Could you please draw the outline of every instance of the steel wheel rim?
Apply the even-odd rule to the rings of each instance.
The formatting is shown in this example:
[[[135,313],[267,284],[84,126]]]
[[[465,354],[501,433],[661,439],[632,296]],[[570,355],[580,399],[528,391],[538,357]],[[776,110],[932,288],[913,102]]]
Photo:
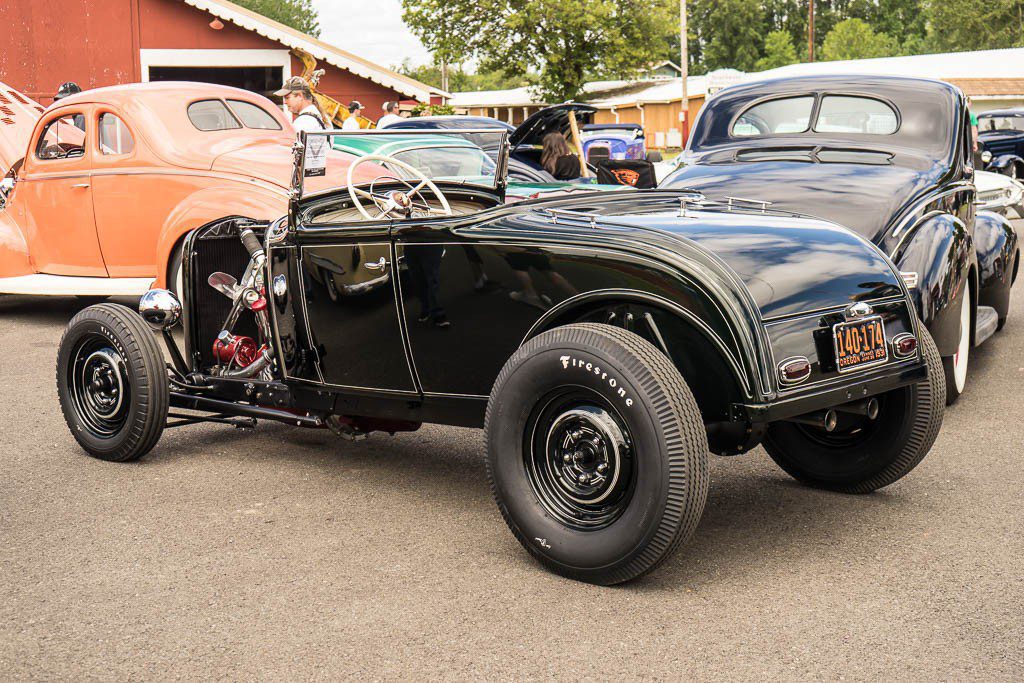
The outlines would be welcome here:
[[[120,353],[110,345],[109,339],[95,334],[84,340],[75,350],[68,372],[71,402],[79,422],[89,433],[98,438],[107,439],[118,434],[127,421],[131,402],[131,390],[126,365]]]
[[[970,349],[970,322],[971,318],[969,289],[965,289],[961,307],[960,324],[960,337],[957,350],[953,358],[954,381],[958,392],[962,392],[965,386]]]
[[[636,466],[631,435],[620,415],[594,391],[576,387],[550,395],[539,403],[528,423],[524,456],[527,477],[542,506],[549,515],[565,526],[578,530],[594,530],[606,527],[619,518],[628,506],[635,486]]]

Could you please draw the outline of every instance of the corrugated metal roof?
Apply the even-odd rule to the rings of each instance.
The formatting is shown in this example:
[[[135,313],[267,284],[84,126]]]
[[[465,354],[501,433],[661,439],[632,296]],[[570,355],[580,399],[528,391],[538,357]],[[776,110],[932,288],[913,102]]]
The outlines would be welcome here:
[[[243,28],[290,47],[303,50],[320,60],[423,102],[429,102],[431,95],[450,97],[448,93],[385,68],[230,2],[226,0],[182,0],[187,4]]]
[[[931,78],[948,81],[961,88],[969,95],[978,97],[1024,95],[1024,47],[994,50],[907,56],[871,59],[805,63],[795,64],[762,72],[742,74],[743,82],[809,75],[844,74],[889,75]],[[681,78],[646,81],[599,81],[585,84],[582,99],[600,108],[650,103],[680,101]],[[455,106],[464,107],[540,106],[546,104],[530,96],[529,87],[505,90],[453,93],[451,103]],[[708,75],[688,77],[687,92],[690,97],[703,97],[707,95]]]
[[[935,78],[940,80],[969,79],[993,80],[998,79],[1024,79],[1024,48],[1009,48],[1005,49],[905,56],[869,59],[819,62],[794,64],[762,72],[747,74],[747,80],[757,80],[808,75],[849,74],[888,75]]]

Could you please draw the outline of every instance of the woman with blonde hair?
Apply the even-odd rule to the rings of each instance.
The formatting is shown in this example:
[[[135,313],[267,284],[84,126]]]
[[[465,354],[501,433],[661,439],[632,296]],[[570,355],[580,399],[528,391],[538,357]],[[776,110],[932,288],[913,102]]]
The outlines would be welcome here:
[[[543,148],[541,156],[541,166],[558,180],[571,180],[581,177],[579,158],[571,152],[564,136],[559,132],[550,132],[543,137]]]

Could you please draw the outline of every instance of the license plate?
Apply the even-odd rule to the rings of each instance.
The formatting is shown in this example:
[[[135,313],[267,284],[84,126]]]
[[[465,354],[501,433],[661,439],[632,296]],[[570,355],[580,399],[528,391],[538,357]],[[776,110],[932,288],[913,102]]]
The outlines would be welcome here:
[[[878,316],[855,321],[840,323],[833,326],[833,337],[837,369],[841,373],[851,371],[872,365],[884,363],[887,359],[887,347],[882,319]]]

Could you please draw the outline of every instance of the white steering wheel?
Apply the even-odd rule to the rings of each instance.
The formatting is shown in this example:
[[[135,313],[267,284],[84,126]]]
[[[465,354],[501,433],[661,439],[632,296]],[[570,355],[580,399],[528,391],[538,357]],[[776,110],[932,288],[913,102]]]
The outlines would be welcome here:
[[[387,217],[392,213],[399,210],[408,211],[414,208],[419,209],[430,215],[452,216],[452,212],[448,200],[433,182],[418,169],[406,163],[386,155],[370,155],[360,158],[348,168],[347,183],[350,196],[356,209],[369,221]],[[396,168],[408,173],[421,182],[414,187],[402,179],[394,178],[411,188],[409,192],[391,191],[386,194],[372,193],[372,182],[370,192],[357,188],[354,183],[355,172],[361,165],[372,162]],[[420,192],[425,187],[429,188],[441,205],[441,209],[433,208]],[[371,200],[381,212],[373,217],[360,201],[360,197]],[[422,204],[417,204],[414,198],[418,196]],[[387,177],[382,175],[377,178]]]

